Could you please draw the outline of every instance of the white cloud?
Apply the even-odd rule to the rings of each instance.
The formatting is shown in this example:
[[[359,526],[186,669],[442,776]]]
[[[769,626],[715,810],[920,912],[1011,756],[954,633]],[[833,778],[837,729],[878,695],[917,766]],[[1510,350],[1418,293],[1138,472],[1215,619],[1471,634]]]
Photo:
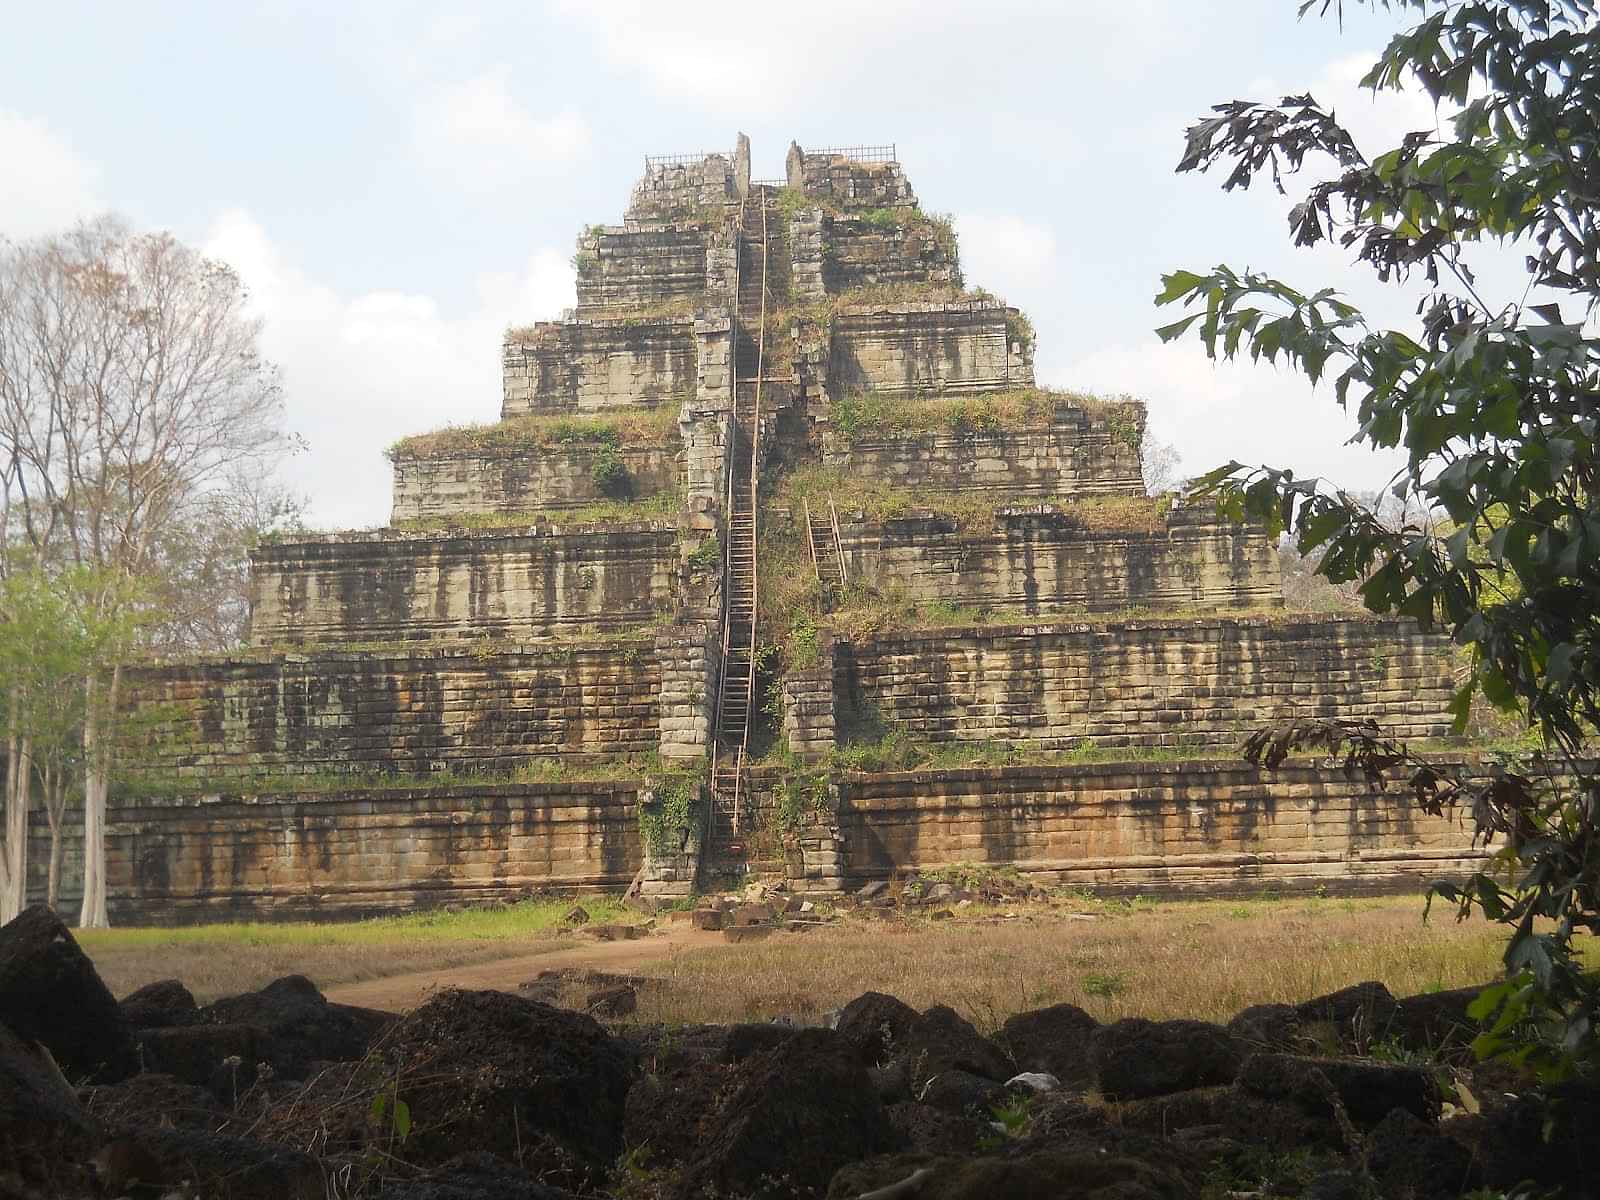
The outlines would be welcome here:
[[[289,427],[308,441],[310,450],[289,464],[287,483],[311,496],[310,522],[329,529],[381,525],[389,519],[390,469],[381,451],[399,437],[446,425],[498,420],[500,388],[499,344],[505,326],[551,316],[573,297],[573,272],[563,256],[550,249],[532,253],[522,273],[489,276],[478,280],[478,299],[469,313],[448,313],[429,295],[376,291],[347,298],[315,280],[290,260],[249,213],[235,210],[218,219],[204,247],[207,253],[236,267],[250,290],[253,309],[264,319],[263,352],[283,369]]]
[[[1384,485],[1403,462],[1403,456],[1345,444],[1355,429],[1354,420],[1340,409],[1327,388],[1313,390],[1301,375],[1246,361],[1212,363],[1195,339],[1165,345],[1154,339],[1135,345],[1114,345],[1100,348],[1066,366],[1052,384],[1109,395],[1128,393],[1148,401],[1151,436],[1175,445],[1181,454],[1184,473],[1198,474],[1231,460],[1293,469],[1300,476],[1321,476],[1349,489],[1370,490]]]
[[[837,99],[842,85],[858,102],[870,88],[901,95],[910,87],[920,95],[943,80],[969,83],[976,74],[1011,71],[1022,29],[1033,45],[1118,44],[1136,37],[1141,51],[1129,59],[1130,74],[1146,70],[1172,40],[1169,23],[1156,19],[1165,7],[1163,0],[1125,0],[1115,5],[1060,5],[1037,0],[993,0],[981,6],[962,0],[815,0],[803,6],[754,3],[743,0],[701,0],[688,21],[680,8],[650,0],[613,0],[601,6],[589,0],[558,0],[556,10],[593,38],[607,58],[623,70],[640,76],[658,93],[720,113],[730,110],[753,116],[798,112],[821,98]],[[995,52],[974,55],[974,46]]]
[[[1057,241],[1053,229],[1010,214],[975,214],[961,214],[956,221],[963,273],[970,284],[987,288],[1015,304],[1025,304],[1028,298],[1055,281]]]
[[[16,238],[25,238],[58,231],[95,212],[101,206],[98,197],[99,172],[42,121],[0,109],[0,234]]]
[[[419,154],[428,167],[448,174],[459,185],[485,191],[516,180],[558,172],[585,155],[591,142],[590,128],[581,114],[569,108],[547,116],[535,116],[513,93],[511,67],[501,63],[461,82],[434,91],[415,108],[414,140]]]

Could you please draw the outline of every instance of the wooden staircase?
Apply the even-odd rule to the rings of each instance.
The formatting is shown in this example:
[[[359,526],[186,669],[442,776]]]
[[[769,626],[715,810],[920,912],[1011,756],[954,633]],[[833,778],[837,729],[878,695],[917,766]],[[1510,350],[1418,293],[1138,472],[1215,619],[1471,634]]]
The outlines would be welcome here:
[[[839,597],[847,586],[847,576],[836,508],[830,497],[827,514],[813,513],[808,500],[803,501],[809,548],[816,578],[826,591]]]
[[[705,846],[714,859],[731,859],[743,854],[741,819],[747,783],[746,760],[755,689],[756,613],[757,609],[756,528],[760,451],[761,392],[767,306],[767,222],[766,189],[756,189],[744,202],[739,240],[737,316],[735,323],[734,430],[730,446],[724,581],[725,595],[724,630],[712,766],[711,809]]]

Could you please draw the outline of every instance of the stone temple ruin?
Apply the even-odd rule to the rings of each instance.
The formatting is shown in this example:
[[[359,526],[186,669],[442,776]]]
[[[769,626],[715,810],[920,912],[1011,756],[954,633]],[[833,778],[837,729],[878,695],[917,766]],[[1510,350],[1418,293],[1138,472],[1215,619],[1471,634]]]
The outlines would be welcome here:
[[[835,891],[899,871],[977,860],[1097,888],[1213,892],[1305,887],[1390,888],[1470,856],[1464,832],[1311,764],[1259,773],[1233,750],[1254,723],[1291,714],[1363,715],[1410,739],[1447,736],[1451,676],[1444,645],[1403,621],[1284,613],[1275,550],[1260,530],[1219,523],[1211,510],[1146,496],[1140,474],[1143,405],[1081,398],[1035,386],[1032,329],[1021,312],[964,280],[950,223],[923,210],[891,147],[788,151],[785,180],[751,180],[748,140],[732,152],[649,158],[620,224],[590,226],[577,238],[577,304],[559,319],[506,333],[500,423],[412,437],[393,447],[393,518],[389,528],[271,541],[253,556],[253,649],[220,659],[139,668],[132,684],[149,745],[111,801],[108,866],[114,918],[170,921],[236,913],[354,912],[525,894],[529,889],[629,885],[666,896],[747,872],[786,875],[797,890]]]

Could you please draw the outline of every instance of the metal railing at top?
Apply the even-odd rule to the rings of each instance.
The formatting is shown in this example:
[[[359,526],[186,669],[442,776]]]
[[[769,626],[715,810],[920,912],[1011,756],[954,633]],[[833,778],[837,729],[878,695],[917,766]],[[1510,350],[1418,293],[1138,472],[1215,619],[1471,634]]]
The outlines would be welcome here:
[[[776,179],[752,179],[749,186],[756,187],[783,188],[788,186],[787,178],[778,178]]]
[[[653,168],[697,165],[712,157],[728,157],[722,152],[703,152],[701,153],[645,156],[645,162],[647,170]]]
[[[850,161],[866,163],[898,162],[897,149],[895,143],[889,145],[804,149],[805,157],[818,156],[842,157]]]

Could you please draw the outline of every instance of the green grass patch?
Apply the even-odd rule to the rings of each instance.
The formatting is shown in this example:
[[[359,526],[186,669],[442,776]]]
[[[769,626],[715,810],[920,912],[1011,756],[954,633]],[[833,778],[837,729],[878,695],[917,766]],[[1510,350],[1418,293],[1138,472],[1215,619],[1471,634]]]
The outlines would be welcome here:
[[[386,790],[442,790],[522,784],[567,784],[641,780],[662,768],[655,754],[582,758],[571,756],[542,758],[509,772],[444,771],[425,773],[363,771],[323,771],[300,773],[277,771],[244,772],[206,776],[182,776],[154,767],[147,771],[131,772],[116,783],[114,790],[119,797],[152,797],[207,794],[240,795],[295,794],[324,794]]]
[[[910,400],[871,393],[850,393],[830,403],[829,416],[831,427],[849,441],[932,432],[946,432],[961,436],[982,436],[1052,426],[1064,413],[1076,410],[1115,423],[1115,429],[1136,422],[1135,411],[1140,402],[1130,397],[1108,398],[1089,393],[1042,388],[1025,388],[968,396]]]
[[[103,949],[192,945],[239,946],[312,946],[316,945],[375,946],[401,942],[458,941],[506,941],[535,935],[560,927],[563,915],[573,906],[573,899],[543,899],[519,902],[503,907],[474,907],[456,911],[434,910],[346,922],[233,923],[171,928],[81,929],[73,934],[91,955]],[[632,923],[643,919],[643,915],[610,896],[586,895],[580,901],[594,921]]]
[[[444,429],[399,440],[385,451],[392,461],[401,458],[429,458],[480,452],[516,452],[561,445],[592,446],[669,445],[676,440],[680,401],[648,406],[618,408],[581,416],[564,413],[521,415],[493,423],[450,426]]]

